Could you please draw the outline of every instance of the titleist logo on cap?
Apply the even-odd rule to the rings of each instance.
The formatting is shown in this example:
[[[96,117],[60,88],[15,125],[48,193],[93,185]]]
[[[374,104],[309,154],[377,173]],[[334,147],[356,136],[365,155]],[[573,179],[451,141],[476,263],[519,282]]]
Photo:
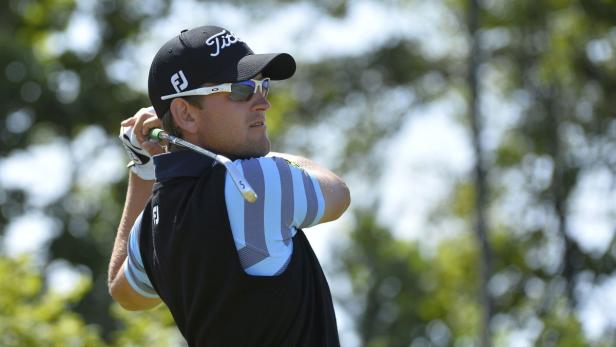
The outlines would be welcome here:
[[[226,48],[238,42],[242,41],[232,33],[226,30],[222,30],[222,31],[213,35],[206,39],[205,43],[209,46],[215,45],[215,49],[216,49],[214,53],[210,53],[210,56],[214,57],[218,56],[221,51]]]

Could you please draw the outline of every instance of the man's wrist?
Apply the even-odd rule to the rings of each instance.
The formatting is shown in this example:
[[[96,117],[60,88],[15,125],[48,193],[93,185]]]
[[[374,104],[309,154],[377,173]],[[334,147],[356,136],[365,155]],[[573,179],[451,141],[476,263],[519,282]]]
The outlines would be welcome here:
[[[126,166],[130,168],[130,171],[143,180],[147,181],[151,181],[155,180],[155,169],[154,164],[151,158],[150,161],[145,164],[138,164],[132,161]]]

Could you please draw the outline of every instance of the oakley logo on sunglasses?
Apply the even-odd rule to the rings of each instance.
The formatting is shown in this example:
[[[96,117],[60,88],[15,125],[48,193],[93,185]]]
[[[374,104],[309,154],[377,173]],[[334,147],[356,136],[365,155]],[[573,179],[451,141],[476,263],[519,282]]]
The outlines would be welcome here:
[[[188,84],[188,82],[185,76],[184,75],[182,70],[179,70],[179,71],[171,76],[171,83],[176,92],[180,93],[179,92],[187,88]]]
[[[206,45],[211,46],[215,45],[216,50],[214,53],[210,53],[210,56],[214,57],[218,56],[221,51],[225,48],[228,47],[237,42],[241,42],[242,41],[232,33],[226,30],[222,30],[222,31],[218,33],[211,36],[205,41]]]

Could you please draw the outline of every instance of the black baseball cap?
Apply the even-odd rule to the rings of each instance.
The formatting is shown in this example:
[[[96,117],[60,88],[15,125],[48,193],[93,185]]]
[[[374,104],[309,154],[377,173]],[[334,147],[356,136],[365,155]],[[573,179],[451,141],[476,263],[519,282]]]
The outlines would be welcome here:
[[[149,71],[148,86],[149,98],[157,114],[160,118],[168,109],[172,100],[161,100],[162,96],[169,95],[198,88],[207,82],[216,84],[240,81],[250,79],[259,74],[274,80],[282,80],[290,78],[294,74],[296,67],[295,61],[292,56],[286,53],[254,54],[248,45],[231,32],[223,28],[215,26],[202,26],[190,30],[186,29],[163,45],[154,57]]]

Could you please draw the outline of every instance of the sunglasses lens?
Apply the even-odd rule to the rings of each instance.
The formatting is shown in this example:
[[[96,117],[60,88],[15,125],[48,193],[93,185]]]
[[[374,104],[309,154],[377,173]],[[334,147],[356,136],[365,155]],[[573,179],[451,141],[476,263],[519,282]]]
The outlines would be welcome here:
[[[246,101],[250,99],[255,90],[255,83],[249,80],[235,83],[231,85],[231,91],[230,98],[235,101]]]
[[[257,86],[255,82],[251,80],[246,80],[248,81],[243,81],[232,84],[231,89],[231,93],[230,98],[235,101],[245,101],[249,100],[256,90]],[[260,84],[261,88],[261,92],[264,96],[268,96],[269,86],[269,79],[265,79]]]

